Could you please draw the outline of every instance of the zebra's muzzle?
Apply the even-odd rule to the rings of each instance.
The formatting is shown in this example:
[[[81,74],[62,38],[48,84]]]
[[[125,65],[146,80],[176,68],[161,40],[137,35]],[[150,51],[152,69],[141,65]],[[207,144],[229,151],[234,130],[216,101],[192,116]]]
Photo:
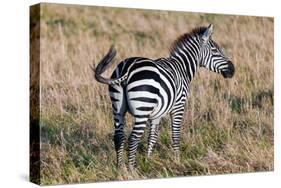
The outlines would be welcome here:
[[[224,78],[232,78],[235,72],[235,68],[232,62],[230,61],[228,61],[228,66],[225,70],[221,71],[223,72],[221,73]]]

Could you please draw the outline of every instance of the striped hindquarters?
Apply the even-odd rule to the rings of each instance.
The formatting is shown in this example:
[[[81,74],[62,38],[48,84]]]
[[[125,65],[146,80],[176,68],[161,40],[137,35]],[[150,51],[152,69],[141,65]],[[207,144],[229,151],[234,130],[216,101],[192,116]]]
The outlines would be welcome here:
[[[174,101],[175,97],[175,87],[172,79],[170,76],[168,71],[160,67],[152,60],[146,59],[138,61],[133,64],[128,75],[126,87],[126,91],[128,106],[131,113],[136,117],[145,117],[156,118],[165,114],[170,110]]]

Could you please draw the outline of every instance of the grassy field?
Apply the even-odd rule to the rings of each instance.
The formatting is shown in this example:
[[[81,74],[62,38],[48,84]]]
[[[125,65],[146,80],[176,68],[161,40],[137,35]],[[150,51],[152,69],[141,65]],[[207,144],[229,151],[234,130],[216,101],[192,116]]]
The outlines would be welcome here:
[[[80,6],[72,6],[43,4],[41,8],[41,104],[41,184],[51,184],[152,178],[264,171],[272,171],[274,166],[273,145],[273,92],[273,19],[269,18],[237,16],[228,16],[208,14],[124,9],[115,9]],[[116,161],[113,140],[113,121],[107,87],[95,81],[89,65],[98,62],[108,50],[111,44],[116,45],[118,61],[130,56],[142,56],[151,58],[168,57],[170,44],[179,36],[197,26],[207,25],[211,22],[214,26],[213,39],[223,47],[236,66],[236,74],[231,80],[225,80],[222,76],[201,69],[193,80],[181,134],[181,162],[174,162],[171,144],[171,134],[168,117],[164,118],[160,125],[159,139],[152,157],[146,161],[147,131],[139,147],[137,158],[138,165],[135,172],[123,170],[119,172],[115,165]],[[126,135],[128,136],[132,126],[132,118],[127,114]],[[104,74],[110,76],[114,66]]]

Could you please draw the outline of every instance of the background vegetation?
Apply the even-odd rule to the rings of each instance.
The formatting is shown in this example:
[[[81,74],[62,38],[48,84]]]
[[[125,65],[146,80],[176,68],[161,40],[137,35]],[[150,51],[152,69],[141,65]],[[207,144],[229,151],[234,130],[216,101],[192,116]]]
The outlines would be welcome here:
[[[268,18],[161,11],[144,10],[46,4],[41,4],[41,71],[41,117],[40,121],[41,133],[41,184],[54,184],[97,181],[152,178],[249,172],[273,170],[273,35],[273,18]],[[137,159],[138,166],[135,172],[131,172],[124,170],[119,173],[115,165],[116,160],[113,142],[113,120],[111,112],[111,105],[108,95],[107,86],[97,83],[94,79],[89,65],[98,62],[108,50],[111,44],[115,44],[118,61],[130,56],[141,56],[153,58],[167,57],[169,53],[169,46],[179,36],[197,26],[207,25],[210,23],[214,24],[214,30],[213,39],[223,47],[236,66],[236,73],[233,79],[227,81],[221,76],[204,70],[200,70],[192,83],[190,95],[182,128],[181,149],[181,162],[174,162],[171,144],[171,134],[168,117],[163,119],[160,126],[160,135],[152,158],[146,161],[147,133],[139,147]],[[128,135],[132,127],[131,122],[131,116],[127,116],[126,134]],[[114,66],[105,75],[110,76]]]

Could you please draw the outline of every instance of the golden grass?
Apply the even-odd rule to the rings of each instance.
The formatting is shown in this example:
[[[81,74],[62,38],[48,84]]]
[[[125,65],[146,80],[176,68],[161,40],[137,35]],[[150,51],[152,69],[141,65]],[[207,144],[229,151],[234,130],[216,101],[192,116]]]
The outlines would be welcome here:
[[[46,184],[151,178],[230,173],[265,171],[273,170],[273,35],[273,19],[269,18],[177,12],[124,9],[113,9],[100,7],[41,4],[41,11],[41,99],[41,183]],[[204,70],[200,70],[192,83],[190,97],[187,105],[184,123],[182,127],[181,150],[181,163],[174,162],[171,144],[169,122],[168,117],[163,119],[160,126],[160,136],[152,157],[146,161],[146,155],[147,134],[140,145],[137,157],[138,166],[135,172],[128,172],[125,168],[119,173],[115,166],[115,153],[112,139],[113,135],[113,126],[110,101],[108,95],[107,86],[97,83],[94,79],[89,65],[100,60],[113,43],[116,48],[118,61],[131,56],[142,56],[152,58],[167,57],[171,43],[179,36],[197,26],[210,24],[214,24],[214,30],[213,39],[221,45],[234,63],[236,68],[236,75],[230,80],[225,80],[219,75]],[[127,115],[126,135],[131,131],[131,117]],[[105,73],[108,77],[111,73],[114,66]]]

